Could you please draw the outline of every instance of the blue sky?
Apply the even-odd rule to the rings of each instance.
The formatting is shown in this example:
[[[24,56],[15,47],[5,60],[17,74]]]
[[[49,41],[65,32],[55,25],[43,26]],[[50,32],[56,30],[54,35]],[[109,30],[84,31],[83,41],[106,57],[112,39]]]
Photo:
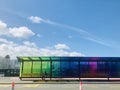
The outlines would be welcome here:
[[[1,0],[0,3],[0,49],[2,52],[1,51],[0,55],[3,56],[7,54],[11,55],[13,57],[21,55],[30,55],[35,56],[43,55],[50,56],[48,55],[57,56],[55,55],[64,56],[110,56],[114,57],[116,56],[120,56],[120,40],[119,36],[120,30],[120,1],[118,0],[18,0]]]

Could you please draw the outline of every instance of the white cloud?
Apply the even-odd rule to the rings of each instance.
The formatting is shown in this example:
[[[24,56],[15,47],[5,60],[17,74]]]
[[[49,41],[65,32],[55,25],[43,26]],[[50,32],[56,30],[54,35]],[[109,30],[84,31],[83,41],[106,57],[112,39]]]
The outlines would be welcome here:
[[[4,43],[8,43],[8,41],[6,39],[2,38],[0,38],[0,42]]]
[[[54,46],[56,49],[69,49],[69,47],[65,44],[58,44]]]
[[[24,41],[22,45],[17,45],[19,44],[14,43],[11,41],[9,41],[5,39],[5,43],[4,40],[0,40],[4,43],[0,44],[0,56],[4,56],[9,55],[12,57],[10,58],[16,58],[16,56],[84,56],[83,54],[76,52],[70,52],[62,48],[61,49],[51,48],[41,48],[37,47],[37,45],[33,42],[28,41]],[[53,45],[55,46],[59,45],[57,44],[58,45]]]
[[[31,16],[27,18],[34,23],[40,23],[44,20],[42,18],[35,16]]]
[[[7,26],[7,24],[1,21],[0,22],[0,29],[8,27]]]
[[[7,24],[1,21],[0,22],[0,35],[6,35],[7,34],[6,30],[7,32]]]
[[[14,46],[18,45],[16,44],[12,41],[8,41],[7,39],[1,38],[0,39],[0,43],[4,44],[2,43],[7,44]]]
[[[76,52],[72,52],[68,55],[73,56],[85,56],[83,54]]]
[[[15,27],[13,28],[9,28],[9,31],[7,32],[11,33],[9,34],[15,37],[22,38],[27,38],[36,34],[33,32],[31,32],[33,31],[28,28],[26,27],[21,27],[17,28]]]
[[[36,44],[34,42],[24,41],[24,43],[23,41],[24,45],[29,46],[36,47]]]
[[[23,26],[16,28],[18,27],[15,27],[11,28],[7,27],[7,24],[1,21],[0,22],[0,37],[2,35],[15,37],[20,38],[27,38],[31,36],[35,35],[35,33],[27,27]]]

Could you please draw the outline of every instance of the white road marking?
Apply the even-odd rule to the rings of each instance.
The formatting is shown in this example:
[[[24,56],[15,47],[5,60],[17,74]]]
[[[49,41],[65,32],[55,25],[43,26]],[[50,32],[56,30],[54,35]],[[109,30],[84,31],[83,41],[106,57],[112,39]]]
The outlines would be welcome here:
[[[0,85],[0,87],[8,87],[12,85],[10,85]]]
[[[39,84],[27,84],[22,87],[25,87],[34,88],[39,86]]]

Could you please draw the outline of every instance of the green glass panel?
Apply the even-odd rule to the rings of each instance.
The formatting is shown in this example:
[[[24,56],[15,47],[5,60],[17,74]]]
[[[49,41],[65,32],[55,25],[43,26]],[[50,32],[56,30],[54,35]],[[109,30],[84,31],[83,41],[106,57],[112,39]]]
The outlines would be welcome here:
[[[34,60],[33,65],[32,77],[40,77],[41,75],[41,62],[39,61],[35,61]]]
[[[30,57],[32,61],[33,60],[40,60],[40,58],[38,57]]]
[[[44,76],[49,77],[50,75],[50,62],[42,62],[42,76]],[[46,74],[48,75],[45,75]]]
[[[31,77],[31,70],[32,62],[30,62],[26,61],[28,62],[23,62],[23,72],[21,76],[24,77]]]
[[[29,60],[29,58],[27,57],[20,57],[20,59],[25,60]]]
[[[60,77],[61,76],[60,71],[60,62],[54,61],[52,63],[52,75],[53,79],[55,77]]]
[[[50,57],[40,57],[42,61],[43,60],[50,60]]]
[[[32,62],[24,62],[23,67],[23,73],[31,73],[31,70]]]
[[[42,62],[42,70],[49,70],[50,68],[50,62]]]
[[[51,60],[55,60],[59,61],[60,59],[60,57],[51,57]]]
[[[21,78],[23,76],[21,75],[22,73],[22,65],[23,65],[21,61],[20,64],[20,74],[19,74]]]
[[[40,73],[41,71],[41,62],[33,62],[33,73]]]

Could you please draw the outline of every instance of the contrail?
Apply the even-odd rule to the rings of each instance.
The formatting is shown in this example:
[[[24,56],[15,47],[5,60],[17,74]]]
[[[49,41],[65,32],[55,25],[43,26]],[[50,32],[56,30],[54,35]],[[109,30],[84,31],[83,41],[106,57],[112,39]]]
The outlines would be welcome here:
[[[71,30],[80,34],[80,37],[86,40],[97,43],[103,45],[111,47],[115,47],[115,48],[120,46],[113,44],[115,43],[108,42],[99,38],[92,34],[82,29],[71,26],[64,24],[52,21],[47,19],[42,19],[44,18],[38,17],[37,16],[35,17],[39,18],[39,21],[36,23],[43,23],[41,22],[48,24],[60,27],[65,28]],[[7,8],[4,12],[6,12],[19,16],[19,17],[24,18],[26,19],[27,16],[29,15],[26,15],[22,13],[22,14],[13,10]],[[28,19],[30,20],[31,15],[30,17],[27,18]],[[33,20],[35,16],[31,16],[34,17],[33,18]]]
[[[81,38],[88,40],[92,42],[93,42],[103,45],[111,47],[113,47],[112,44],[101,39],[100,39],[97,37],[86,31],[85,30],[74,27],[64,24],[63,24],[49,20],[42,19],[42,23],[43,22],[47,24],[50,24],[56,26],[68,29],[76,32],[80,34]]]

